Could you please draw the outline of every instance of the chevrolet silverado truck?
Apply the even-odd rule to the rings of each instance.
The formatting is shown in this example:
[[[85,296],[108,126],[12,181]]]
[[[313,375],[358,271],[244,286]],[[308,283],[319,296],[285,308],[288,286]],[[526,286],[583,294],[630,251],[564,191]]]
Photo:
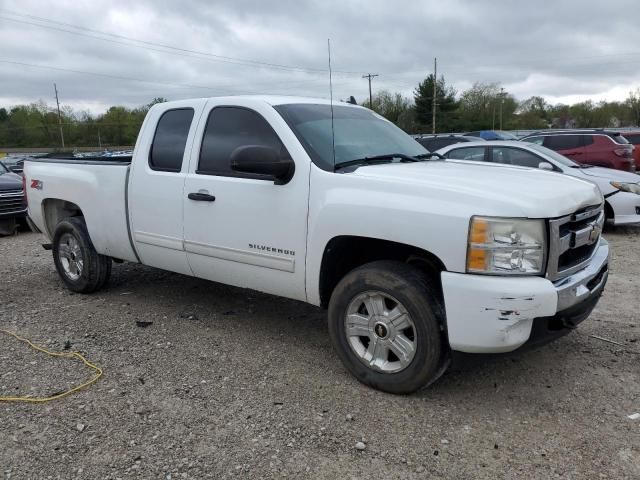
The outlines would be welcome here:
[[[113,261],[127,261],[328,307],[329,335],[341,360],[358,381],[391,393],[410,393],[437,380],[449,365],[453,352],[484,353],[508,352],[561,336],[577,326],[594,309],[608,278],[609,246],[601,236],[604,219],[602,194],[593,183],[540,170],[448,162],[436,158],[408,135],[372,111],[357,106],[303,98],[253,96],[187,100],[157,104],[150,109],[144,121],[132,156],[112,159],[36,159],[25,162],[29,217],[50,241],[56,269],[65,285],[72,291],[90,293],[106,285]]]

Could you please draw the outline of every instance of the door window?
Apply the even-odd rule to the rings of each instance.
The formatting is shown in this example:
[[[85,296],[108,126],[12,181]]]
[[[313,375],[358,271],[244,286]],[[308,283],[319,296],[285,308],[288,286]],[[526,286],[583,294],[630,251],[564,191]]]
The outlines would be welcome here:
[[[539,145],[543,145],[543,144],[545,137],[539,136],[535,136],[537,137],[530,137],[522,140],[531,143],[533,143]]]
[[[248,146],[264,146],[273,148],[283,156],[289,156],[283,144],[273,129],[261,115],[250,109],[238,107],[216,107],[209,114],[203,137],[198,166],[196,173],[200,174],[264,179],[272,177],[264,175],[248,174],[232,170],[230,161],[232,153],[239,147]]]
[[[163,113],[158,122],[149,155],[149,165],[151,169],[159,171],[178,172],[181,170],[186,143],[194,113],[194,109],[189,108],[169,110]]]
[[[543,160],[534,154],[521,149],[508,147],[492,147],[491,161],[497,163],[507,164],[525,167],[538,168],[539,165]]]
[[[567,150],[574,149],[578,148],[582,146],[581,135],[553,135],[545,137],[544,146],[553,150],[559,151],[560,150]]]
[[[455,159],[473,161],[484,161],[485,151],[485,147],[466,147],[462,148],[459,148],[449,151],[445,156],[450,159]]]

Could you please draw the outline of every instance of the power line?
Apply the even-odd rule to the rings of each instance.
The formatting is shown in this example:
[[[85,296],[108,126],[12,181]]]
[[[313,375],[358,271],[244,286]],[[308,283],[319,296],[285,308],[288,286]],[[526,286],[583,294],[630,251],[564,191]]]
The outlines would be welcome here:
[[[91,38],[126,46],[182,56],[186,57],[244,66],[250,66],[297,72],[322,74],[326,73],[326,69],[302,67],[272,63],[215,54],[208,52],[193,50],[160,43],[143,40],[75,25],[32,15],[23,14],[0,8],[0,12],[4,12],[14,16],[33,19],[42,22],[65,26],[81,31],[75,31],[49,25],[4,16],[0,16],[0,18],[15,22]],[[125,40],[124,42],[85,33],[83,31]],[[334,71],[337,73],[354,75],[361,72],[339,71]]]
[[[30,67],[50,70],[74,73],[79,74],[97,76],[115,79],[168,86],[173,87],[194,89],[213,90],[218,90],[230,87],[227,86],[218,86],[214,87],[208,86],[189,84],[181,84],[165,82],[154,80],[149,80],[110,74],[86,71],[46,65],[34,64],[12,60],[0,59],[0,63],[10,64]],[[314,79],[293,83],[297,84],[317,83],[325,80],[321,79]],[[287,83],[277,82],[281,85],[287,85]],[[249,94],[251,92],[245,92],[245,94]]]

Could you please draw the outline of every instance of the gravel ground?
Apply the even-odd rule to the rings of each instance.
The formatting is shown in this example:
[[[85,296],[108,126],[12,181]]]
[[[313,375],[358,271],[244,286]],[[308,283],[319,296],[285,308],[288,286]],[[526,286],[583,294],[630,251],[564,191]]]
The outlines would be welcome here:
[[[609,284],[599,306],[579,330],[539,350],[508,357],[474,359],[456,365],[434,387],[407,398],[377,392],[358,383],[343,369],[329,342],[324,311],[305,304],[130,264],[114,265],[112,278],[106,290],[87,296],[69,293],[57,278],[50,254],[39,247],[43,237],[30,233],[0,239],[0,328],[14,331],[52,350],[77,349],[104,369],[104,376],[95,384],[71,397],[43,404],[0,403],[0,474],[6,478],[304,478],[640,478],[640,422],[626,417],[640,410],[640,329],[639,312],[640,229],[617,229],[607,234],[614,253]],[[47,395],[91,378],[91,371],[77,362],[45,356],[5,335],[0,335],[0,395]],[[594,334],[623,343],[624,348],[589,337]],[[143,328],[136,321],[154,322]]]

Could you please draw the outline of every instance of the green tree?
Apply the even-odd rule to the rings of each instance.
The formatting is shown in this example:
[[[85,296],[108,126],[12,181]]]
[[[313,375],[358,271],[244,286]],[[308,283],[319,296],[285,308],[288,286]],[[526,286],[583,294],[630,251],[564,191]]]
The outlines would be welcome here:
[[[411,101],[400,93],[393,93],[386,90],[381,90],[374,95],[372,99],[372,105],[369,105],[368,100],[363,103],[364,106],[373,110],[377,113],[383,116],[390,121],[397,124],[399,119],[404,112],[411,108]]]
[[[433,101],[434,81],[435,81],[436,97],[436,130],[442,132],[456,130],[458,123],[458,118],[456,114],[458,107],[458,103],[456,100],[456,91],[452,86],[447,86],[443,75],[436,82],[433,73],[421,81],[414,91],[415,113],[416,122],[421,126],[423,130],[431,131],[433,120]]]

